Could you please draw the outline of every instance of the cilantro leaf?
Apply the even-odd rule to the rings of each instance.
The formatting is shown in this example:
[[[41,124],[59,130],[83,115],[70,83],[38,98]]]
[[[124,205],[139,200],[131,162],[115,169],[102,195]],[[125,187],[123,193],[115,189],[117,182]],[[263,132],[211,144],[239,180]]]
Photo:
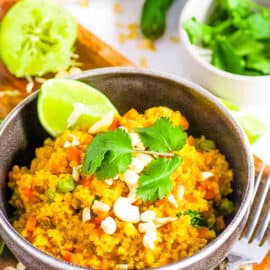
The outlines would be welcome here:
[[[145,147],[147,147],[154,151],[160,151],[164,152],[169,151],[178,151],[183,147],[186,142],[186,134],[181,126],[173,126],[171,121],[168,118],[162,117],[156,121],[152,126],[145,128],[137,128],[136,131],[139,135]]]
[[[184,23],[184,27],[189,37],[191,43],[194,44],[198,43],[202,41],[204,44],[208,44],[211,42],[212,38],[213,31],[212,27],[202,23],[198,22],[196,18],[194,17]]]
[[[153,201],[157,199],[162,199],[171,191],[172,187],[171,178],[170,180],[171,175],[176,169],[180,164],[182,160],[180,157],[175,156],[171,159],[163,158],[158,158],[152,161],[146,168],[143,172],[139,179],[139,184],[137,190],[137,196],[144,201]]]
[[[253,54],[248,57],[247,63],[247,67],[248,67],[252,69],[256,69],[254,70],[260,71],[264,74],[270,74],[270,59],[268,59],[262,54]]]
[[[190,216],[190,224],[195,227],[207,227],[208,225],[206,221],[200,212],[196,210],[191,210],[189,209],[182,213],[181,212],[176,215],[179,217],[183,215],[187,215]]]
[[[266,16],[263,14],[259,14],[257,13],[250,16],[249,15],[248,21],[250,29],[256,39],[270,39],[270,16]]]
[[[106,132],[96,135],[92,141],[87,148],[85,158],[83,162],[82,172],[89,175],[96,173],[98,179],[103,179],[110,178],[115,176],[119,173],[126,171],[128,167],[131,162],[132,154],[132,148],[131,139],[129,135],[122,129],[119,128],[114,131],[110,131]]]
[[[214,47],[213,52],[212,64],[220,68],[230,72],[238,74],[243,74],[242,61],[241,57],[236,54],[233,47],[231,45],[228,40],[221,36],[218,36]]]

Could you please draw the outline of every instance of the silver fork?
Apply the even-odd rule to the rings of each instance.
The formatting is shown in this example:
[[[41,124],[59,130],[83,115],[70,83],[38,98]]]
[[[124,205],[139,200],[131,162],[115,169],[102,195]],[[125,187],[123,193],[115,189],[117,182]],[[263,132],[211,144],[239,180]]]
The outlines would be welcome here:
[[[226,265],[224,270],[237,270],[239,267],[253,264],[260,263],[266,255],[270,249],[270,175],[268,174],[265,180],[264,175],[265,164],[262,163],[259,170],[255,180],[255,184],[251,207],[246,225],[241,234],[239,239],[233,246],[228,256],[228,261]]]

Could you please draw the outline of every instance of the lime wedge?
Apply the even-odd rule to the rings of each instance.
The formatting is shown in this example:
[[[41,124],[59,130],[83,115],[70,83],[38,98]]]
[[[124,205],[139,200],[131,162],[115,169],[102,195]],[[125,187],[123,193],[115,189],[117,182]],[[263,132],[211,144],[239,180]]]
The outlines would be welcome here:
[[[116,109],[109,99],[102,93],[96,89],[84,83],[78,81],[67,79],[50,79],[43,84],[38,95],[38,116],[42,125],[47,132],[53,136],[56,136],[60,134],[68,128],[83,124],[91,125],[102,119],[105,114],[112,112],[117,115],[118,113]]]
[[[257,140],[263,136],[266,130],[266,127],[262,121],[256,117],[250,112],[246,110],[242,109],[236,105],[226,100],[219,98],[222,103],[226,106],[238,122],[246,134],[248,138],[250,143],[252,144],[257,141]]]
[[[265,134],[266,128],[265,126],[260,120],[250,113],[245,113],[239,112],[234,115],[245,132],[251,144],[255,142]]]

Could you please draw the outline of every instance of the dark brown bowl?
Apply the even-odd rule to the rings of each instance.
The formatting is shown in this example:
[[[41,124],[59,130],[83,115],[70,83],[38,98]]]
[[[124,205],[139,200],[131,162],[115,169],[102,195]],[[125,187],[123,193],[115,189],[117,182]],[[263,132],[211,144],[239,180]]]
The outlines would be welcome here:
[[[214,240],[201,250],[192,256],[172,264],[158,268],[170,270],[180,269],[197,270],[208,270],[218,265],[227,255],[233,242],[237,239],[245,221],[252,193],[254,177],[253,159],[249,148],[249,144],[241,129],[223,105],[212,95],[194,83],[172,76],[144,70],[124,68],[106,68],[83,72],[75,78],[92,85],[104,92],[112,101],[121,114],[133,107],[141,111],[152,106],[162,105],[179,110],[186,116],[190,123],[190,133],[195,136],[205,135],[216,142],[218,147],[226,156],[234,172],[233,192],[232,198],[237,208],[237,212],[223,232]],[[39,146],[48,135],[40,125],[37,115],[37,93],[34,93],[17,106],[4,121],[0,128],[0,233],[9,248],[14,254],[28,269],[45,270],[57,269],[76,270],[83,268],[66,263],[44,253],[35,248],[15,231],[9,221],[12,213],[8,203],[10,195],[7,188],[7,174],[13,164],[28,165],[34,156],[34,149]]]

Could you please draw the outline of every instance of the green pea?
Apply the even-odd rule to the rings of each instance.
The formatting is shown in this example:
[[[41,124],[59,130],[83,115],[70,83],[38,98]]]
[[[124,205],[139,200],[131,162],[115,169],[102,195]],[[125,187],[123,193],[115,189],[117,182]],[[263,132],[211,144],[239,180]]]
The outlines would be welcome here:
[[[226,198],[222,199],[218,207],[219,212],[224,216],[227,216],[233,213],[235,209],[233,202]]]
[[[207,139],[202,141],[199,144],[199,148],[204,151],[207,151],[212,150],[216,148],[215,142],[212,140]]]
[[[57,185],[57,191],[63,193],[69,192],[73,191],[75,187],[75,183],[72,177],[68,177],[60,179]]]

